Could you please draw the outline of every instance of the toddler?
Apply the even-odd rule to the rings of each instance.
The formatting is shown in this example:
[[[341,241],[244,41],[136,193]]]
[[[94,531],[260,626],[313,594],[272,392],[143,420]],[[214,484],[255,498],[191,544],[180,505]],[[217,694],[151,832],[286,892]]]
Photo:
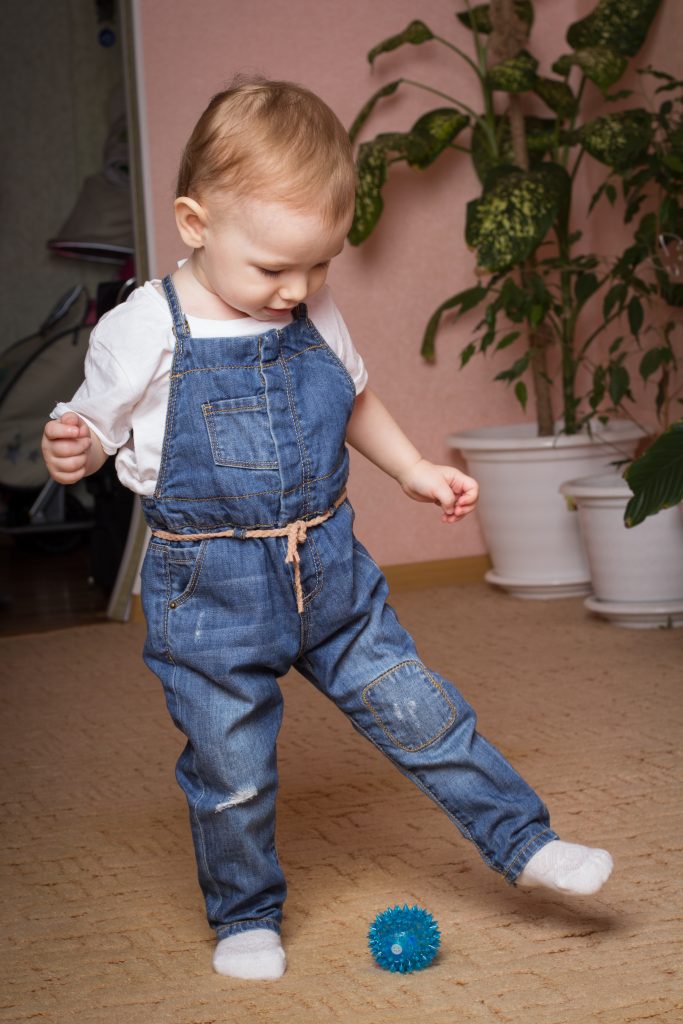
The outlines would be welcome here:
[[[395,479],[410,498],[439,505],[443,523],[456,523],[475,508],[478,484],[459,470],[423,459],[367,384],[366,371],[325,282],[330,261],[341,252],[354,213],[355,169],[347,132],[318,97],[291,83],[243,79],[213,98],[194,129],[182,157],[174,209],[179,235],[192,255],[162,281],[149,281],[101,320],[91,336],[83,384],[70,402],[57,405],[44,431],[43,453],[53,479],[67,485],[96,470],[114,453],[119,479],[140,496],[151,535],[142,570],[142,597],[147,626],[144,660],[160,679],[172,719],[188,741],[177,763],[177,778],[187,797],[200,883],[210,924],[218,937],[212,965],[221,974],[242,978],[277,979],[286,969],[280,930],[286,886],[275,848],[276,743],[283,707],[277,679],[294,667],[341,708],[355,727],[440,806],[490,867],[511,883],[579,894],[596,893],[612,871],[609,853],[560,841],[538,796],[476,729],[476,715],[453,684],[425,666],[389,604],[386,579],[353,533],[353,511],[346,496],[349,443]]]

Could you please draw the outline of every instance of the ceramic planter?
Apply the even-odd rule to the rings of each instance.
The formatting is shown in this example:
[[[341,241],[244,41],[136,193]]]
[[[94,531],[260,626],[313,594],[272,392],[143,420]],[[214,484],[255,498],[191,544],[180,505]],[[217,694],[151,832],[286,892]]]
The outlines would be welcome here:
[[[514,596],[525,598],[549,598],[582,595],[590,592],[590,571],[582,545],[577,517],[570,512],[559,490],[561,484],[569,479],[608,470],[613,462],[633,455],[641,430],[630,422],[616,421],[575,436],[537,437],[535,424],[520,424],[504,427],[490,427],[456,433],[448,436],[448,443],[463,453],[470,473],[480,482],[479,516],[493,567],[485,578]]]
[[[576,505],[583,540],[591,572],[593,593],[584,603],[590,611],[620,626],[636,628],[648,628],[683,625],[683,518],[680,507],[662,510],[631,529],[626,528],[623,521],[624,511],[631,494],[629,487],[619,475],[612,473],[564,482],[560,490]]]

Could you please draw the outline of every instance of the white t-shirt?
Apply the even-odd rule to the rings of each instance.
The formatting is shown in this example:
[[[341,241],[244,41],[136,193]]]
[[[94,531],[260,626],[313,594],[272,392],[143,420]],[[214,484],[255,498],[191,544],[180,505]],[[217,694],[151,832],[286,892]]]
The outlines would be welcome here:
[[[160,281],[151,281],[136,289],[126,301],[102,317],[92,333],[85,361],[85,380],[70,402],[57,404],[50,416],[55,420],[68,411],[76,412],[97,436],[108,454],[116,454],[116,469],[122,483],[137,494],[149,496],[154,492],[160,464],[165,427],[170,375],[175,342],[171,314],[164,294],[158,290]],[[359,394],[367,383],[367,372],[332,297],[329,287],[325,285],[307,304],[308,314],[319,332],[347,369]],[[187,316],[193,337],[241,337],[264,333],[265,323],[248,317],[218,321]],[[292,321],[290,313],[282,319],[268,321],[267,329],[282,328]]]

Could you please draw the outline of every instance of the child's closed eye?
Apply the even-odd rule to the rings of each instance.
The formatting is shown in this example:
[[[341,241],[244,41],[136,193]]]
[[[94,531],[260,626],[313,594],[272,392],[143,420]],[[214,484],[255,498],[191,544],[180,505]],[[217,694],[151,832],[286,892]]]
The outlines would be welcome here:
[[[276,277],[282,272],[278,270],[273,270],[265,268],[260,267],[256,269],[258,269],[260,273],[268,277]]]

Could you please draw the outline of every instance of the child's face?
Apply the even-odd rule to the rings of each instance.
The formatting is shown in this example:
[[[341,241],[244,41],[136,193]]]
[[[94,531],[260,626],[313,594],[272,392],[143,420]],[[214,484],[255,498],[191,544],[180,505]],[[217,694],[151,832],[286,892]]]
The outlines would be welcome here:
[[[324,284],[331,259],[341,252],[350,224],[350,217],[330,228],[323,223],[317,214],[295,210],[283,203],[248,199],[226,211],[213,209],[215,204],[204,204],[206,222],[202,237],[203,244],[193,255],[193,271],[201,284],[220,299],[231,316],[247,316],[266,321],[280,317],[299,303],[313,296]]]

